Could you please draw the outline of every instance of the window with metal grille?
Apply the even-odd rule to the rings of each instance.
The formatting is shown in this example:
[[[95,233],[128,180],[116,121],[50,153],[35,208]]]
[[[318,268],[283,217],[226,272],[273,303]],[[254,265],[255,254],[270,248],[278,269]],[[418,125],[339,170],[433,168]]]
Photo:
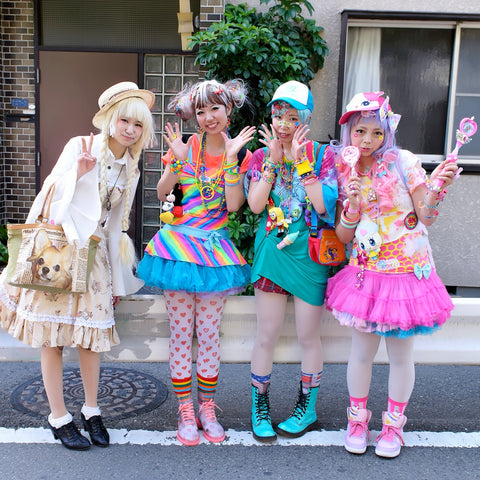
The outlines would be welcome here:
[[[146,55],[144,59],[144,80],[145,88],[154,92],[156,97],[155,105],[152,110],[154,118],[157,143],[153,148],[146,151],[143,158],[143,191],[142,246],[146,245],[158,230],[160,226],[159,216],[161,212],[161,206],[157,196],[156,186],[163,171],[161,156],[169,149],[163,138],[164,126],[167,121],[173,124],[178,121],[182,133],[193,133],[197,130],[195,120],[191,119],[187,122],[183,122],[172,112],[168,110],[168,105],[175,94],[180,91],[187,82],[194,83],[198,80],[198,68],[194,63],[195,57],[191,55]]]

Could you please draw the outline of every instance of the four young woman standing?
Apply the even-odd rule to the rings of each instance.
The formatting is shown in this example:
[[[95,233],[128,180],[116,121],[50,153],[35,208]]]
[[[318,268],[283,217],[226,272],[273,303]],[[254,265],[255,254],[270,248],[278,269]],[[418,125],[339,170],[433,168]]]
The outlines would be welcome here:
[[[220,364],[219,329],[227,296],[241,291],[251,280],[256,290],[257,332],[251,363],[252,405],[251,419],[254,438],[265,443],[276,440],[276,433],[295,438],[316,427],[315,405],[323,368],[320,322],[325,293],[327,307],[342,324],[353,327],[351,356],[347,367],[350,399],[345,447],[350,453],[365,453],[371,412],[366,408],[373,360],[381,338],[385,336],[390,363],[389,399],[375,453],[390,458],[400,453],[406,408],[414,383],[413,335],[433,332],[447,320],[453,305],[434,269],[425,227],[434,222],[444,195],[431,186],[438,180],[449,186],[458,168],[454,162],[444,162],[433,171],[430,183],[416,156],[395,146],[395,131],[399,120],[380,91],[355,95],[339,122],[344,126],[341,146],[324,146],[307,139],[314,101],[307,86],[293,80],[278,87],[271,101],[272,125],[262,125],[260,141],[265,147],[252,154],[244,148],[255,132],[255,127],[245,127],[233,139],[228,131],[230,113],[246,102],[246,88],[239,79],[223,83],[210,80],[185,87],[169,105],[184,121],[195,115],[200,133],[182,139],[178,125],[166,124],[164,137],[170,149],[163,159],[166,169],[157,186],[159,199],[176,205],[165,224],[148,245],[137,273],[148,284],[163,288],[170,325],[170,372],[179,407],[177,439],[185,445],[198,445],[201,432],[211,442],[223,442],[226,433],[216,418],[214,399]],[[143,284],[130,273],[134,257],[126,233],[131,204],[139,175],[137,164],[141,150],[152,140],[153,130],[150,111],[154,95],[126,81],[103,92],[93,123],[103,131],[97,137],[71,139],[32,207],[29,219],[36,217],[49,185],[56,184],[51,220],[64,226],[70,241],[84,242],[93,232],[101,238],[88,291],[83,295],[62,295],[54,301],[49,294],[9,286],[3,277],[0,285],[1,325],[13,336],[42,350],[42,373],[51,411],[48,422],[53,433],[68,449],[87,449],[91,443],[81,435],[64,405],[62,389],[62,350],[65,345],[78,346],[86,399],[82,412],[82,421],[94,444],[107,447],[109,440],[96,400],[99,377],[99,354],[118,342],[113,319],[112,296],[133,293]],[[274,350],[285,317],[288,295],[294,298],[296,329],[302,353],[298,398],[291,415],[277,426],[271,425],[269,392]],[[328,281],[328,267],[311,261],[308,250],[310,216],[317,215],[327,224],[336,224],[337,237],[346,244],[353,242],[349,264]],[[252,271],[228,236],[227,213],[238,210],[245,201],[244,177],[250,210],[263,216],[256,237]],[[198,413],[192,398],[192,340],[195,332],[199,341],[196,366]],[[351,146],[357,147],[359,158],[350,163],[346,154]],[[86,209],[79,204],[87,195],[93,201]],[[335,216],[338,163],[339,202]]]

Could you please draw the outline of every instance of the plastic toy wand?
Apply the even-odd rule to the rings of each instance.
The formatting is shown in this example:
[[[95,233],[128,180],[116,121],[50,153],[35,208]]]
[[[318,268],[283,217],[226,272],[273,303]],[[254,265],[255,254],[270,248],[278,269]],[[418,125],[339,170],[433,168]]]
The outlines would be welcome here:
[[[453,151],[446,157],[449,162],[456,162],[458,159],[458,153],[460,148],[465,144],[471,142],[471,137],[476,133],[477,129],[477,124],[474,120],[473,116],[470,118],[464,118],[462,119],[456,132],[456,145]],[[441,180],[436,180],[433,190],[439,192],[442,188],[444,182]]]

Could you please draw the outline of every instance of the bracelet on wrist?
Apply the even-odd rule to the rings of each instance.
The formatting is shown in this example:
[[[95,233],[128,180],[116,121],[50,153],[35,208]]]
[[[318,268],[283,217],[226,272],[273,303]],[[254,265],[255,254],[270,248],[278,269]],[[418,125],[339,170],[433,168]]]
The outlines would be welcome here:
[[[232,178],[227,178],[227,176],[224,177],[225,185],[225,186],[232,187],[237,185],[240,184],[240,177],[241,176],[237,175]]]
[[[267,183],[272,184],[274,181],[276,177],[276,169],[275,165],[271,162],[270,161],[268,156],[262,166],[262,171],[261,178]]]
[[[238,175],[239,173],[239,169],[238,164],[231,164],[233,165],[226,166],[224,169],[225,172],[230,174],[231,175]]]
[[[347,213],[356,214],[360,212],[360,206],[359,206],[355,209],[351,208],[350,202],[348,199],[344,201],[344,209]]]
[[[360,212],[357,217],[357,218],[353,219],[349,219],[346,215],[345,209],[344,211],[343,209],[341,215],[340,220],[340,224],[345,228],[350,230],[356,228],[359,222],[361,217]]]
[[[312,170],[312,171],[311,171],[300,176],[300,181],[303,186],[309,185],[315,183],[318,179],[317,175]]]
[[[170,166],[170,171],[174,174],[178,175],[183,171],[184,165],[184,161],[177,160],[175,156],[172,156]]]
[[[424,198],[423,201],[423,205],[428,209],[438,209],[439,203],[440,205],[441,200],[437,197],[437,202],[435,205],[431,205],[427,204],[427,199],[428,193],[427,193]]]

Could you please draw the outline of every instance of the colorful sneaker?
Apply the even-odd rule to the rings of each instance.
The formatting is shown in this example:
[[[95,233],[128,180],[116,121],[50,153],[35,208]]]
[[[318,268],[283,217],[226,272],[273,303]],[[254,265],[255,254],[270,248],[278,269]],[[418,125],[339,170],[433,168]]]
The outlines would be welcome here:
[[[196,422],[194,409],[192,400],[190,399],[189,401],[179,404],[178,414],[179,413],[177,436],[178,440],[185,445],[189,446],[193,446],[198,444],[200,440],[200,436]]]
[[[216,443],[221,442],[225,439],[225,432],[223,428],[217,420],[215,412],[215,408],[219,408],[212,399],[206,402],[200,404],[199,413],[197,419],[197,427],[203,430],[203,435],[208,441]]]
[[[403,433],[403,428],[407,421],[407,417],[400,413],[390,412],[383,412],[382,416],[383,426],[382,430],[376,440],[377,444],[375,451],[377,455],[382,457],[393,458],[399,455],[401,450],[401,446],[405,444],[402,437]]]
[[[356,407],[349,407],[347,411],[348,424],[344,442],[345,449],[350,453],[359,454],[365,453],[370,433],[368,427],[368,423],[371,417],[371,410],[363,409]]]

